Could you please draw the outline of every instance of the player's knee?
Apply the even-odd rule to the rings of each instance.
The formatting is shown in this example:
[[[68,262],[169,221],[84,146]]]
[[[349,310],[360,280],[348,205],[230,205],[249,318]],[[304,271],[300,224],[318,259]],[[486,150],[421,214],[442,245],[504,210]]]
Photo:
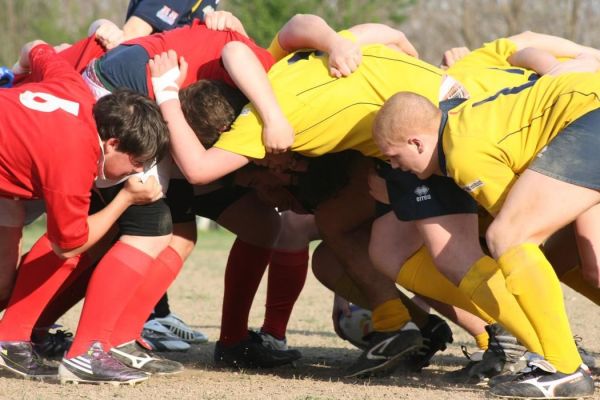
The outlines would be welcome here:
[[[311,267],[314,275],[318,281],[327,286],[327,265],[325,253],[323,245],[319,245],[314,251],[311,260]]]
[[[596,288],[600,288],[600,275],[599,266],[595,263],[591,265],[587,265],[584,263],[581,268],[581,272],[586,282]]]
[[[500,256],[513,246],[517,244],[517,241],[513,233],[509,224],[500,219],[495,219],[486,231],[486,243],[491,254],[494,258],[498,258]]]

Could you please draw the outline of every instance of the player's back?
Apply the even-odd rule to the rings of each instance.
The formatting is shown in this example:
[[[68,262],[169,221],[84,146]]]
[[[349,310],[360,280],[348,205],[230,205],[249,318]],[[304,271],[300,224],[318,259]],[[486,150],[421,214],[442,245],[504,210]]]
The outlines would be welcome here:
[[[400,91],[412,91],[423,95],[437,104],[443,72],[439,69],[413,57],[393,50],[383,45],[369,45],[362,48],[363,57],[360,67],[348,77],[336,78],[329,75],[327,54],[311,50],[293,53],[275,64],[269,72],[269,78],[283,110],[296,131],[296,140],[294,150],[312,156],[349,149],[355,149],[368,156],[382,156],[371,138],[372,123],[377,112],[388,98]]]
[[[556,77],[546,76],[517,87],[508,88],[491,95],[471,99],[450,112],[448,123],[454,133],[448,139],[444,138],[444,148],[458,146],[462,142],[482,142],[481,146],[487,146],[490,153],[502,158],[517,174],[525,169],[533,157],[569,124],[590,111],[600,108],[600,73],[571,73]]]

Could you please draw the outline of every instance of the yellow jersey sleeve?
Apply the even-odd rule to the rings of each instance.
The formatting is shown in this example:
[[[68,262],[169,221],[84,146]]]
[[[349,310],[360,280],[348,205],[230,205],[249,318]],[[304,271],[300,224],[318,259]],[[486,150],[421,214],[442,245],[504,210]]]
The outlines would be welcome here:
[[[448,70],[449,72],[455,69],[478,67],[511,67],[510,63],[508,62],[508,58],[517,51],[516,44],[507,38],[501,38],[485,44],[480,48],[474,50],[451,66]]]
[[[508,87],[512,87],[521,85],[529,81],[535,73],[526,69],[512,66],[508,61],[509,57],[516,52],[517,48],[515,43],[508,39],[502,38],[486,44],[482,47],[473,51],[450,67],[447,71],[448,74],[462,84],[466,89],[470,97],[476,97],[486,93],[494,93]]]

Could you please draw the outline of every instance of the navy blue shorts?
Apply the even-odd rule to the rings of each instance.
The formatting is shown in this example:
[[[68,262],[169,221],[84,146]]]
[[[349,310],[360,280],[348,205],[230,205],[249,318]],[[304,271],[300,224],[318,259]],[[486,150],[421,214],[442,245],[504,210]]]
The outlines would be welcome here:
[[[537,156],[528,168],[547,176],[576,185],[600,191],[600,159],[599,155],[600,143],[600,109],[596,109],[575,120],[561,131]]]
[[[129,4],[126,16],[126,20],[133,16],[140,18],[151,26],[155,32],[165,31],[189,24],[196,18],[203,21],[205,12],[216,10],[219,0],[131,0]]]
[[[386,181],[390,203],[388,207],[380,203],[377,206],[377,216],[381,216],[392,209],[398,219],[404,221],[412,221],[452,214],[473,214],[477,212],[477,205],[475,201],[469,194],[458,187],[451,178],[434,175],[427,179],[421,180],[414,174],[397,169],[393,169],[390,165],[382,162],[378,166],[378,172]]]

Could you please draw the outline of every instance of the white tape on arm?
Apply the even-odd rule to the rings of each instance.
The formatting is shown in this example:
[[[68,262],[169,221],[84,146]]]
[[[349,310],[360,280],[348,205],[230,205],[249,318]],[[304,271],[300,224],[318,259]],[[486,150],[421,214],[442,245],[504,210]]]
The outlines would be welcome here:
[[[179,67],[173,67],[162,75],[158,77],[153,77],[151,79],[154,91],[157,104],[159,105],[167,101],[175,99],[179,100],[178,93],[179,87],[176,82],[180,75]]]

